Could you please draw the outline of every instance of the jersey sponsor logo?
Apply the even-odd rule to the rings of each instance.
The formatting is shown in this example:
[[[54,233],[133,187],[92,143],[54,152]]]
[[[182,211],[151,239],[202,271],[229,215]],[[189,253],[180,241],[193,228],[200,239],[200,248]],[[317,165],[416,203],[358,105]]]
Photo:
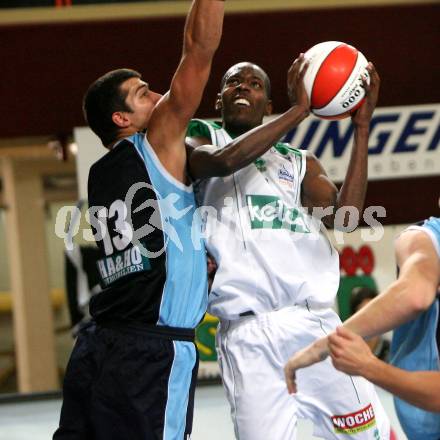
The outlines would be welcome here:
[[[286,229],[293,232],[304,233],[310,233],[310,229],[306,222],[306,217],[300,209],[287,206],[278,196],[258,195],[246,195],[246,201],[249,212],[251,225],[251,229]]]
[[[122,278],[127,275],[140,272],[151,269],[151,266],[148,258],[142,254],[138,246],[134,246],[122,252],[120,252],[102,259],[98,260],[97,265],[100,274],[104,285],[107,286],[113,282]]]
[[[371,428],[376,425],[376,421],[373,407],[370,403],[368,406],[356,412],[344,415],[336,415],[331,417],[334,429],[335,432],[341,434],[354,434],[365,431]]]
[[[284,164],[283,164],[279,170],[278,173],[278,177],[281,182],[293,183],[294,179],[294,177],[293,173],[288,170]]]

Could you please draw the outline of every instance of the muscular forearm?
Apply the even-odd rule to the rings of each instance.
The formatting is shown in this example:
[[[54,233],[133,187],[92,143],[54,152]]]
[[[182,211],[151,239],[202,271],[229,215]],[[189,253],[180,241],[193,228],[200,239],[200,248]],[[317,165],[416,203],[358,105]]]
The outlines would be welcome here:
[[[195,51],[202,56],[206,56],[207,58],[211,59],[219,45],[221,37],[224,9],[224,0],[194,0],[185,25],[183,52],[184,54]]]
[[[226,174],[230,174],[243,167],[248,165],[263,154],[288,131],[296,126],[308,116],[309,112],[305,107],[299,106],[294,106],[285,113],[269,122],[246,133],[237,138],[226,147],[218,151],[216,160],[221,163]]]
[[[361,213],[363,209],[367,186],[368,172],[368,145],[369,131],[368,127],[355,126],[354,137],[354,141],[349,164],[344,182],[337,197],[336,208],[337,209],[343,206],[353,206]]]
[[[371,337],[385,333],[413,319],[426,308],[426,304],[418,303],[420,297],[426,296],[426,289],[429,288],[422,280],[419,284],[405,280],[398,280],[390,285],[388,289],[373,300],[351,317],[343,323],[345,327],[366,338]]]
[[[363,367],[361,374],[368,380],[406,401],[417,406],[429,411],[440,412],[440,372],[432,372],[428,371],[416,372],[409,372],[392,366],[374,357],[368,364]]]
[[[363,337],[372,337],[389,331],[413,319],[429,308],[435,299],[440,276],[437,254],[433,248],[429,238],[423,232],[413,236],[408,232],[402,235],[396,244],[396,255],[400,268],[399,278],[394,282],[381,294],[369,303],[350,318],[343,325]]]

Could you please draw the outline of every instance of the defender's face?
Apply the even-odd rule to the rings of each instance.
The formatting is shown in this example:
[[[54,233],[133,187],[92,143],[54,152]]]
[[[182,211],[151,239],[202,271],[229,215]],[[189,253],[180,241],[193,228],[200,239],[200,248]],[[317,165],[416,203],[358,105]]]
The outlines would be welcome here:
[[[154,92],[149,89],[149,85],[141,79],[135,77],[127,80],[121,85],[121,89],[127,92],[127,96],[125,102],[131,108],[132,112],[127,114],[131,124],[137,131],[141,131],[148,127],[147,126],[153,110],[157,102],[161,99],[162,95]]]
[[[230,69],[227,76],[217,103],[217,108],[221,108],[223,120],[226,126],[241,126],[251,128],[255,127],[261,124],[264,116],[270,114],[271,108],[271,104],[267,93],[264,73],[258,67],[248,63],[243,63]]]

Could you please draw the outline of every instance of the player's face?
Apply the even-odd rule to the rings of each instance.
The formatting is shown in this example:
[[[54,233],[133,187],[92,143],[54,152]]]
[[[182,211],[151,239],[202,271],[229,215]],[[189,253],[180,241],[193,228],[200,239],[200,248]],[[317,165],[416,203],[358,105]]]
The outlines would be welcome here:
[[[140,78],[130,78],[121,85],[121,89],[127,92],[126,103],[132,110],[132,112],[127,114],[131,124],[137,131],[141,131],[147,127],[150,118],[153,110],[156,104],[160,99],[163,96],[154,92],[149,89],[149,85]]]
[[[267,95],[265,76],[264,72],[256,66],[248,63],[242,63],[229,70],[217,103],[217,108],[220,108],[222,112],[222,117],[226,127],[241,127],[248,130],[261,124],[264,116],[270,114],[271,108],[271,103]]]

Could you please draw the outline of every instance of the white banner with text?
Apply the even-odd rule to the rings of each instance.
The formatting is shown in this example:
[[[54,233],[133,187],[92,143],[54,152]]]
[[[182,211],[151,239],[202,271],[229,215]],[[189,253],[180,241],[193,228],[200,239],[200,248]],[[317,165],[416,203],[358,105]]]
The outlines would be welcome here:
[[[370,126],[369,153],[368,175],[370,180],[374,180],[435,175],[440,174],[440,104],[427,104],[422,105],[376,108]],[[315,154],[322,163],[330,178],[335,181],[343,181],[349,161],[353,142],[353,127],[350,118],[336,121],[331,121],[320,119],[312,115],[285,136],[285,141],[298,148],[306,149]]]

